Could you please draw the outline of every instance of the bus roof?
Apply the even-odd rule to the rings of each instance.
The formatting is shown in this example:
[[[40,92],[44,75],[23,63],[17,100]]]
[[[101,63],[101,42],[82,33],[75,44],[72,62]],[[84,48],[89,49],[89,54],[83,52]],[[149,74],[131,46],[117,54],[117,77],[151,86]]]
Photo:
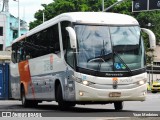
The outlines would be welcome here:
[[[116,13],[104,12],[72,12],[68,13],[64,13],[57,16],[47,21],[31,30],[24,35],[20,37],[13,41],[13,43],[14,43],[24,38],[36,33],[53,25],[61,21],[69,21],[77,23],[86,24],[95,24],[102,25],[100,24],[113,25],[139,25],[138,21],[134,18],[128,15],[120,14]]]

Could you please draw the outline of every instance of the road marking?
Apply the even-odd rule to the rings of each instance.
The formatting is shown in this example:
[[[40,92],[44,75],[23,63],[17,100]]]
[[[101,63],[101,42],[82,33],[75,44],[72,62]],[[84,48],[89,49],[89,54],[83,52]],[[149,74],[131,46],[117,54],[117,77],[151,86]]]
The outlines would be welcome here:
[[[96,120],[129,120],[131,118],[129,117],[106,117],[104,118],[100,118]]]

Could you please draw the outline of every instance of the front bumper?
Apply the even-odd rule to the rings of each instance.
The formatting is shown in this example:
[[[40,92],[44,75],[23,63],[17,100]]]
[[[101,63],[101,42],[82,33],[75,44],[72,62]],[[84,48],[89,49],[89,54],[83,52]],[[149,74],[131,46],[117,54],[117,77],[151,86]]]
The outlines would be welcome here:
[[[76,82],[75,84],[76,96],[76,101],[91,101],[96,102],[101,101],[105,102],[120,101],[144,101],[146,97],[147,89],[147,85],[145,84],[141,86],[135,88],[129,89],[98,89],[87,86],[84,85]],[[121,93],[121,96],[119,97],[111,97],[108,95],[112,92],[116,92]]]

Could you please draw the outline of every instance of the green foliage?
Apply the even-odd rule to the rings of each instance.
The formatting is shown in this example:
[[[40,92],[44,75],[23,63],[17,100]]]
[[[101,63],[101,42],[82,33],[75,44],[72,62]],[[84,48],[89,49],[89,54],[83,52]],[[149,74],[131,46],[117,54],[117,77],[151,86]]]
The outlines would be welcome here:
[[[102,9],[102,0],[53,0],[55,1],[47,5],[43,4],[41,5],[45,8],[42,10],[40,10],[34,14],[36,15],[34,16],[36,20],[32,22],[29,24],[29,28],[32,29],[38,25],[42,23],[43,19],[43,11],[45,15],[45,20],[48,20],[62,13],[69,12],[86,11],[101,11]],[[111,5],[117,1],[115,0],[107,0],[105,3],[105,7],[107,7]]]

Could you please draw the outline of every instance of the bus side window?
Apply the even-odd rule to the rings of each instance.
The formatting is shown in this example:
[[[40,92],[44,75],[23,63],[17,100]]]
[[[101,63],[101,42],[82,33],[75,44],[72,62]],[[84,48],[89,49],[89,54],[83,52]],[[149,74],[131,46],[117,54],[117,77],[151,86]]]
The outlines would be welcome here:
[[[21,47],[20,52],[20,61],[23,61],[24,59],[24,48]]]
[[[17,51],[17,57],[16,55],[17,59],[17,62],[20,62],[20,50]]]
[[[31,58],[30,55],[26,55],[26,60],[27,60]]]
[[[13,63],[16,63],[16,53],[13,49],[11,56],[11,59]]]
[[[51,30],[51,32],[50,30],[52,37],[51,35],[49,39],[51,44],[54,44],[52,45],[54,49],[53,50],[52,52],[56,54],[60,53],[60,48],[59,35],[58,36],[59,33],[58,28],[58,24],[54,25]],[[50,46],[50,45],[49,44],[49,46]]]
[[[17,63],[18,61],[17,55],[19,47],[19,43],[14,43],[16,44],[13,44],[12,48],[12,52],[11,56],[12,60],[13,63]]]

